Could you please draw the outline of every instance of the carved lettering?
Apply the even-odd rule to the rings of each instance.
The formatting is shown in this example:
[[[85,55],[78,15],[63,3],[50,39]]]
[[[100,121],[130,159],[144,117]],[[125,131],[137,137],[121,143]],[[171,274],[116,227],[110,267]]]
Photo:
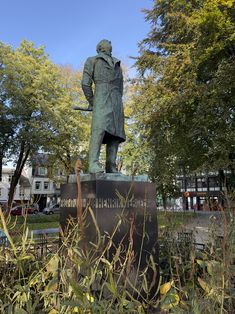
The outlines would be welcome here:
[[[83,200],[82,198],[83,207],[85,208],[89,206],[93,208],[108,208],[112,209],[123,208],[154,208],[155,206],[155,200],[149,199],[135,199],[133,198],[127,201],[116,198],[111,199],[111,198],[106,199],[100,198],[94,198],[88,199],[84,198]],[[77,206],[77,199],[61,199],[60,204],[61,207],[69,208],[73,208]]]

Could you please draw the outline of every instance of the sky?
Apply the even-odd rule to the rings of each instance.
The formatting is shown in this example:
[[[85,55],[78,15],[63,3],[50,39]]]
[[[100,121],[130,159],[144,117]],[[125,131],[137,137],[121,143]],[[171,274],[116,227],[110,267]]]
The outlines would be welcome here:
[[[19,45],[22,39],[33,41],[36,47],[41,45],[45,46],[45,50],[52,61],[58,64],[69,64],[76,69],[80,69],[88,56],[96,55],[96,44],[102,39],[108,39],[112,41],[114,56],[121,59],[126,66],[131,67],[135,62],[129,56],[138,57],[138,42],[145,38],[150,29],[149,23],[145,21],[144,13],[141,10],[145,8],[151,8],[153,0],[120,0],[116,1],[112,0],[0,0],[1,13],[0,24],[0,41],[9,44],[15,48]]]

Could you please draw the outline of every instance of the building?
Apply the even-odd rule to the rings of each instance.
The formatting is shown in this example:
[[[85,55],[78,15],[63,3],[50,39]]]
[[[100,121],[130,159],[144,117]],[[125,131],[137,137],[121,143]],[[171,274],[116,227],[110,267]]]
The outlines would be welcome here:
[[[16,188],[14,198],[14,204],[22,204],[22,203],[31,205],[33,204],[38,207],[38,209],[42,211],[45,207],[58,203],[60,199],[60,184],[55,182],[48,177],[48,162],[46,154],[37,154],[31,162],[31,166],[25,166],[20,178],[19,182]],[[10,187],[11,179],[15,169],[12,167],[3,167],[2,174],[2,179],[0,182],[0,204],[6,204],[8,200],[8,196]]]
[[[59,202],[60,198],[60,184],[55,182],[48,177],[48,155],[44,154],[36,154],[32,160],[32,168],[30,169],[31,173],[32,191],[33,202],[38,204],[39,209],[41,210],[46,207],[55,204]]]
[[[29,203],[31,200],[31,185],[30,180],[26,172],[27,171],[23,171],[21,175],[20,179],[15,191],[14,202],[18,204],[25,203]],[[3,167],[2,172],[2,177],[0,183],[0,203],[3,204],[7,203],[11,180],[12,176],[14,172],[14,168],[12,167]]]
[[[183,200],[183,206],[185,210],[191,209],[196,210],[220,210],[224,206],[225,200],[224,192],[225,190],[225,182],[229,183],[231,180],[231,171],[223,171],[223,177],[221,177],[221,173],[217,172],[199,173],[192,176],[185,176],[181,175],[177,176],[177,185],[179,186],[180,190]]]

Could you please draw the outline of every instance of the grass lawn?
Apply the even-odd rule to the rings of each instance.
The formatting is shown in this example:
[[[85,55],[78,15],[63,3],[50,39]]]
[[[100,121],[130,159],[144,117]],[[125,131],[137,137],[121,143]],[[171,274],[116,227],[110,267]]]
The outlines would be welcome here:
[[[198,215],[197,213],[187,212],[177,212],[161,211],[163,212],[158,212],[158,221],[159,229],[170,227],[170,228],[175,229],[182,227],[191,220],[197,217]]]
[[[40,215],[42,214],[38,215],[29,215],[26,217],[21,216],[15,217],[11,216],[11,222],[7,225],[10,227],[11,231],[18,231],[22,229],[25,222],[30,231],[31,230],[45,229],[52,228],[58,228],[59,226],[59,214],[45,215]]]
[[[25,222],[30,230],[47,229],[52,228],[59,228],[60,224],[59,223],[59,214],[45,215],[39,214],[41,215],[28,215],[27,217],[19,216],[15,217],[11,216],[10,224],[8,222],[8,228],[12,231],[18,231],[22,230]],[[197,217],[197,213],[185,212],[172,212],[164,211],[162,212],[158,212],[158,221],[159,229],[170,227],[172,229],[176,229],[182,227],[192,219]]]

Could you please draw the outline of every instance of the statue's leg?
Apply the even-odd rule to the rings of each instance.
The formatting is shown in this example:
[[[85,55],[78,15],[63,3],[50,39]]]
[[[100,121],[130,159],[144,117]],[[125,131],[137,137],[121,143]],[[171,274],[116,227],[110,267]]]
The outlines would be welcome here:
[[[89,173],[101,173],[105,171],[100,167],[99,163],[99,159],[101,146],[103,139],[104,135],[104,131],[94,130],[96,131],[91,133],[89,148]]]
[[[106,173],[117,173],[116,160],[119,143],[119,140],[112,139],[114,140],[109,141],[106,146]]]

